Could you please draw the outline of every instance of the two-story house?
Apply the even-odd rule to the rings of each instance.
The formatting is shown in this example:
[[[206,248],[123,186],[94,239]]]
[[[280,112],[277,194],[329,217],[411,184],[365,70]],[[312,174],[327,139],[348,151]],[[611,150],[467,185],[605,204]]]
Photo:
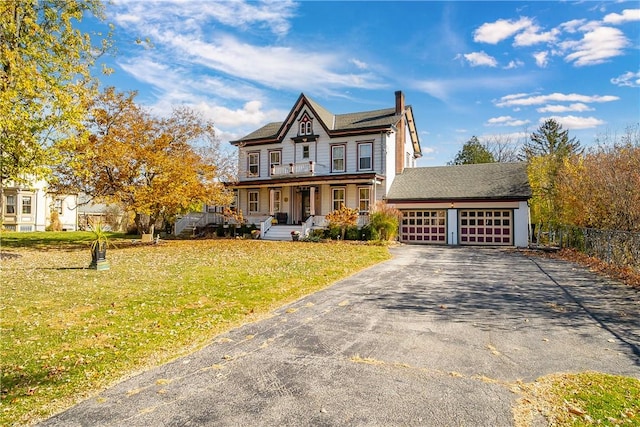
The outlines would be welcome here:
[[[407,168],[415,167],[417,158],[421,157],[421,148],[411,106],[405,105],[404,94],[399,90],[395,95],[395,106],[384,109],[343,114],[333,114],[302,93],[284,121],[269,124],[231,143],[239,149],[239,180],[233,187],[237,193],[236,205],[250,222],[259,223],[270,217],[276,218],[280,224],[300,224],[308,227],[324,225],[324,215],[344,205],[359,208],[364,223],[372,205],[385,197],[395,176]]]

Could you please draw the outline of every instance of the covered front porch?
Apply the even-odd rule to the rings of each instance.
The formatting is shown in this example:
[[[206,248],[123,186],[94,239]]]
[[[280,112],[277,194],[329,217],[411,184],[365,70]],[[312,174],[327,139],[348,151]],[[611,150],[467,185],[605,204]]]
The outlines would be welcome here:
[[[340,208],[343,204],[348,207],[360,209],[360,217],[357,226],[362,227],[368,223],[369,209],[384,195],[383,179],[373,174],[354,176],[336,176],[326,177],[322,180],[314,179],[290,181],[284,180],[265,180],[254,186],[248,183],[236,187],[236,206],[243,211],[247,223],[260,225],[262,237],[277,235],[291,239],[290,232],[295,230],[284,227],[295,227],[303,237],[313,228],[324,228],[328,225],[325,216],[330,212]]]

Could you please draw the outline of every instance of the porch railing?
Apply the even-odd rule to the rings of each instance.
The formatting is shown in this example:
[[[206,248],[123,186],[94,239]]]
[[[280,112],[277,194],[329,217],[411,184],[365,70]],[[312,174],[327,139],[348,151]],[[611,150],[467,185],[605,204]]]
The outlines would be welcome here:
[[[204,226],[211,223],[220,224],[224,223],[225,219],[221,213],[214,213],[194,212],[183,216],[176,221],[175,226],[175,235],[179,235],[185,230],[193,230],[198,227]]]
[[[260,221],[260,238],[263,238],[268,230],[272,227],[273,222],[274,218],[273,216],[269,216],[268,218],[263,221]]]
[[[307,219],[302,225],[302,236],[305,238],[309,236],[309,233],[312,228],[314,224],[314,216],[312,215],[307,218]]]
[[[271,176],[294,175],[313,175],[315,172],[315,164],[312,160],[307,162],[291,163],[284,165],[275,165],[271,167]]]

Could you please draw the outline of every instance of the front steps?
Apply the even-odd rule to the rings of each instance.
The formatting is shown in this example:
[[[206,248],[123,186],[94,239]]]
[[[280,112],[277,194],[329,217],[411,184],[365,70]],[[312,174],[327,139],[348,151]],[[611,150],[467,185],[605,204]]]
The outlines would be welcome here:
[[[270,229],[266,232],[264,236],[261,236],[261,239],[265,240],[276,241],[292,241],[291,231],[299,231],[301,240],[303,238],[302,233],[302,226],[298,225],[272,225]]]

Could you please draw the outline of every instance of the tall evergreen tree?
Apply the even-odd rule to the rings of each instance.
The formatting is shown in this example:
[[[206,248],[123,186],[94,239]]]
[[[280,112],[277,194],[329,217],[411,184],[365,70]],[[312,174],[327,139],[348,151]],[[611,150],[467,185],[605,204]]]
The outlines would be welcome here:
[[[568,130],[563,130],[562,125],[553,119],[547,119],[536,131],[531,134],[530,140],[526,142],[522,148],[521,159],[529,161],[534,157],[545,156],[549,155],[558,159],[562,159],[572,154],[579,154],[583,151],[580,143],[575,137],[569,138]]]

